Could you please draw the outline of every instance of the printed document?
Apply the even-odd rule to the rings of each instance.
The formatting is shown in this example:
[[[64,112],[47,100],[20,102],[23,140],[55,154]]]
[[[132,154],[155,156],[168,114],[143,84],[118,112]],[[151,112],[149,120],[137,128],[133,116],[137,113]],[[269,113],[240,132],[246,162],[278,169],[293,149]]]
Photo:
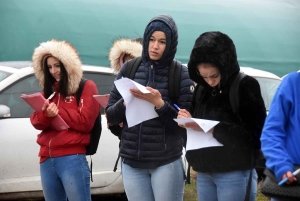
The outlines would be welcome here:
[[[150,93],[150,91],[146,89],[146,87],[130,79],[126,78],[122,78],[122,79],[117,80],[114,82],[116,87],[123,98],[125,103],[126,103],[126,117],[128,125],[128,127],[131,127],[136,125],[142,122],[153,118],[158,117],[158,116],[154,109],[155,106],[151,103],[147,101],[135,97],[130,93],[130,89],[135,89],[139,90],[143,93]]]
[[[214,121],[202,119],[192,118],[180,118],[178,119],[173,119],[178,123],[183,125],[186,123],[191,122],[195,122],[204,130],[202,131],[197,131],[190,128],[187,128],[187,138],[186,151],[191,150],[215,146],[224,146],[214,138],[212,133],[208,131],[220,122],[218,121]]]

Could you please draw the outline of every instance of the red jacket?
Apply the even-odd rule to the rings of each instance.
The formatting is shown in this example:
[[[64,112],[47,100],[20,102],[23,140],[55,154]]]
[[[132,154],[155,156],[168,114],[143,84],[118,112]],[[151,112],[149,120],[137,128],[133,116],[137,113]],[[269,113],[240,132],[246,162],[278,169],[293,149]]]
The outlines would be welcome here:
[[[32,125],[37,129],[43,131],[38,135],[37,142],[41,147],[39,153],[41,163],[50,157],[55,157],[76,154],[85,154],[85,147],[90,143],[90,135],[89,133],[93,127],[96,118],[100,111],[100,104],[92,96],[98,94],[97,88],[94,82],[90,80],[85,82],[79,105],[77,103],[76,98],[76,94],[64,98],[57,92],[51,101],[58,105],[59,114],[70,127],[68,130],[58,131],[52,128],[50,125],[54,117],[47,117],[44,112],[34,112],[30,118]]]

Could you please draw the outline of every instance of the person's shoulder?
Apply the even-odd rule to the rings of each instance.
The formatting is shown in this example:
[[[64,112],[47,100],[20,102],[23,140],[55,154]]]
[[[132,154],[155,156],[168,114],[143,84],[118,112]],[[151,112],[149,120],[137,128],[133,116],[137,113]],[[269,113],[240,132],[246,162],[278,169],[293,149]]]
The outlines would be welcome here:
[[[248,75],[247,75],[240,81],[240,85],[243,86],[248,87],[248,86],[250,87],[254,85],[255,84],[259,85],[258,81],[253,77]]]
[[[125,62],[121,67],[120,71],[118,73],[117,77],[121,77],[120,76],[122,77],[126,74],[128,66],[129,66],[130,63],[131,65],[132,60],[129,60]]]
[[[279,87],[280,89],[283,88],[290,88],[290,89],[294,87],[297,87],[300,82],[300,72],[293,72],[288,74],[283,77],[281,83]]]
[[[296,72],[292,72],[286,75],[282,78],[282,82],[287,82],[300,80],[300,71]]]
[[[88,80],[90,79],[86,80],[85,84],[83,85],[86,87],[97,87],[94,81],[92,80]]]

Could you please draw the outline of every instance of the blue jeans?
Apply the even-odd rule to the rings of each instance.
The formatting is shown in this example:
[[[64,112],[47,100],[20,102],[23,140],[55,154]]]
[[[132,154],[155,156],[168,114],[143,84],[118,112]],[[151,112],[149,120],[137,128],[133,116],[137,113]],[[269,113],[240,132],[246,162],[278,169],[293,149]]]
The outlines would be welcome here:
[[[198,172],[197,177],[197,188],[198,200],[204,201],[243,201],[245,197],[248,182],[249,178],[250,170],[244,171],[236,171],[221,173],[204,173]],[[250,201],[255,201],[257,189],[257,174],[254,168],[252,171],[252,177],[250,193]]]
[[[40,164],[40,170],[43,193],[46,201],[66,201],[68,196],[69,201],[91,201],[90,186],[90,173],[88,163],[84,154],[77,154],[73,155],[64,156],[60,157],[50,158]]]
[[[174,162],[152,169],[145,169],[133,168],[126,164],[122,162],[122,176],[126,194],[129,201],[182,201],[184,192],[184,182],[185,184],[184,176],[184,172],[183,163],[181,157]]]

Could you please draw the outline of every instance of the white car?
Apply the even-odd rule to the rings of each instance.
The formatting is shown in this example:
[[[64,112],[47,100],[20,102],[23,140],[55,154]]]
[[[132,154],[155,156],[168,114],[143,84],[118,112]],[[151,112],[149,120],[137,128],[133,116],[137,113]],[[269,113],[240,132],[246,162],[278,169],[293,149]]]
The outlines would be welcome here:
[[[41,91],[39,84],[33,73],[33,67],[6,67],[0,62],[0,145],[1,149],[0,158],[0,200],[9,199],[30,198],[43,197],[40,176],[38,151],[39,153],[39,146],[36,142],[37,136],[41,131],[34,129],[30,122],[29,117],[33,112],[30,106],[25,103],[20,97],[21,94],[29,94]],[[120,162],[116,172],[112,172],[118,155],[119,139],[110,132],[107,128],[106,121],[106,117],[102,114],[102,132],[97,152],[92,158],[93,182],[91,182],[91,192],[93,195],[100,194],[107,194],[124,193],[124,189],[122,181]],[[110,92],[115,76],[110,68],[83,65],[84,77],[88,79],[92,79],[97,85],[99,94],[106,94]],[[5,63],[6,66],[9,65],[18,66],[19,62]],[[25,63],[26,66],[30,66],[30,63]],[[90,165],[90,156],[87,157]]]
[[[241,67],[240,70],[242,72],[257,79],[260,85],[261,91],[262,96],[264,100],[265,106],[267,110],[268,113],[269,109],[269,108],[274,95],[282,79],[278,76],[272,73],[265,71],[256,69],[249,67]]]
[[[270,72],[265,71],[257,69],[250,67],[240,67],[240,72],[244,73],[257,79],[260,85],[261,91],[262,96],[264,100],[265,106],[268,112],[273,97],[278,87],[281,82],[282,78]],[[184,64],[182,65],[187,66],[187,64]]]
[[[43,197],[39,169],[39,158],[38,156],[39,146],[36,142],[37,134],[41,132],[34,129],[30,122],[29,117],[33,111],[20,97],[21,94],[30,94],[42,90],[34,76],[32,67],[23,67],[24,63],[18,63],[9,62],[4,64],[0,61],[0,145],[1,149],[0,160],[0,200],[8,199],[31,198]],[[118,155],[119,140],[107,129],[106,123],[106,119],[102,114],[102,133],[99,144],[97,153],[92,156],[93,166],[93,182],[91,182],[91,192],[93,195],[100,194],[105,194],[124,193],[124,189],[122,181],[120,162],[116,172],[112,171]],[[279,77],[271,73],[251,68],[241,68],[241,71],[256,78],[260,84],[264,100],[268,109],[271,100],[281,80]],[[84,64],[83,69],[85,78],[91,79],[97,84],[98,88],[99,94],[105,94],[109,93],[115,77],[111,69],[103,67],[88,66]],[[30,66],[30,61],[24,64]],[[86,159],[90,160],[89,155]],[[9,65],[14,67],[5,67]]]

